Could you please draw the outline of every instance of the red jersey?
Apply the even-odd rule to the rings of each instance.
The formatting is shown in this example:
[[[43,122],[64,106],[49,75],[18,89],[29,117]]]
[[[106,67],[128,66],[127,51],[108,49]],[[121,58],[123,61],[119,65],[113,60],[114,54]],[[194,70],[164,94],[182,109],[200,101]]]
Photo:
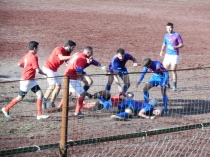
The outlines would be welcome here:
[[[119,95],[116,95],[111,97],[112,104],[113,108],[115,106],[117,106],[123,102],[123,98],[122,100]]]
[[[52,71],[57,72],[57,71],[61,64],[62,65],[64,61],[65,60],[60,60],[58,56],[60,54],[62,54],[64,56],[69,56],[69,55],[65,50],[63,47],[56,47],[53,51],[52,53],[47,60],[44,65],[44,67],[45,67],[52,70]]]
[[[77,80],[76,71],[77,67],[82,67],[80,68],[84,69],[86,64],[87,64],[86,54],[82,53],[78,53],[78,54],[73,55],[71,59],[64,72],[64,75],[68,75],[69,76],[70,74],[70,79],[75,80]]]
[[[19,63],[20,66],[24,68],[21,76],[21,79],[27,80],[29,79],[33,79],[35,78],[36,70],[37,69],[39,68],[38,62],[38,58],[33,52],[29,52],[23,57],[22,58]]]

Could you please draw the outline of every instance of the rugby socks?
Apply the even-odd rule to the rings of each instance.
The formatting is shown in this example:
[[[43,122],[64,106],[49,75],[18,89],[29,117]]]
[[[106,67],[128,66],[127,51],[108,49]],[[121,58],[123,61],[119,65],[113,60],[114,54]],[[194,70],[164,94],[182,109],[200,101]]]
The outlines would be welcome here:
[[[81,96],[77,99],[77,103],[75,111],[76,114],[80,113],[80,111],[83,105],[84,97],[81,97]]]
[[[126,112],[122,112],[118,114],[115,115],[118,117],[129,118],[129,114]]]
[[[62,107],[63,103],[63,98],[62,98],[58,106],[58,108]]]
[[[106,90],[110,91],[111,89],[111,85],[106,85],[105,91]]]
[[[87,109],[91,108],[91,105],[88,103],[84,104],[83,104],[82,108],[86,108]]]
[[[86,86],[86,85],[82,88],[86,91],[89,91],[87,90],[91,87],[90,86]]]
[[[128,87],[124,85],[123,88],[123,92],[126,93],[128,89]]]
[[[145,103],[148,103],[149,101],[149,92],[147,91],[142,92],[144,93],[144,99]]]
[[[5,108],[5,111],[8,112],[10,108],[11,108],[16,104],[19,102],[15,97]]]
[[[168,111],[168,107],[167,109],[168,103],[168,99],[167,95],[164,95],[162,99],[164,107],[164,111]]]
[[[42,114],[42,99],[37,99],[37,116],[41,116]]]

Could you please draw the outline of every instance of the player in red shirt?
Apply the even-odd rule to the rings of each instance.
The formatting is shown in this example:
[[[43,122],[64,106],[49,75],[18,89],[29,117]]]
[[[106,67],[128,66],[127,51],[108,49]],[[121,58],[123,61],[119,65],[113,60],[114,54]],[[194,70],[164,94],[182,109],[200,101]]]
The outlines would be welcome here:
[[[69,85],[69,95],[71,95],[73,93],[77,93],[78,96],[77,103],[74,115],[78,117],[84,117],[84,114],[81,113],[81,107],[82,109],[84,99],[86,95],[86,92],[82,86],[79,80],[82,80],[83,78],[83,74],[85,74],[85,72],[83,70],[88,62],[89,58],[92,56],[93,52],[93,48],[89,46],[86,46],[83,51],[83,52],[73,56],[70,61],[65,70],[64,75],[69,76],[70,76]],[[60,107],[63,105],[63,101],[62,99],[58,107]]]
[[[63,78],[59,77],[59,73],[57,71],[60,66],[61,65],[65,62],[63,61],[68,61],[71,57],[70,55],[71,53],[74,49],[76,45],[76,43],[75,42],[71,40],[67,40],[63,47],[61,46],[56,47],[51,54],[45,63],[43,67],[43,73],[44,71],[47,75],[48,76],[47,81],[49,85],[49,86],[44,95],[43,102],[43,109],[47,109],[47,105],[46,105],[48,97],[52,94],[51,99],[49,105],[49,107],[55,107],[54,102],[56,98],[56,97],[59,93],[60,89],[61,89],[62,79]]]
[[[43,94],[40,88],[35,79],[35,74],[38,73],[47,76],[39,67],[38,61],[38,57],[36,56],[38,49],[38,47],[39,43],[35,41],[30,41],[29,44],[29,52],[22,58],[18,64],[18,66],[22,67],[23,69],[23,70],[20,82],[20,88],[19,95],[10,102],[7,106],[2,108],[2,111],[7,118],[11,118],[11,116],[9,114],[9,110],[16,104],[23,99],[29,90],[30,90],[36,94],[37,96],[37,120],[49,118],[49,115],[43,115],[42,112],[42,102]]]

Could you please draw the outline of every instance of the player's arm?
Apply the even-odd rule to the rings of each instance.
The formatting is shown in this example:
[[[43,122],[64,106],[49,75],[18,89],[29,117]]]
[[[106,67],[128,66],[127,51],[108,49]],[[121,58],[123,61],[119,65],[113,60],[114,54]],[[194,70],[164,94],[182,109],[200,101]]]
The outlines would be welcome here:
[[[163,43],[161,49],[160,54],[161,58],[163,56],[163,52],[166,47],[165,43]]]
[[[47,74],[43,72],[40,68],[37,68],[35,69],[37,74],[38,72],[39,74],[47,76]]]
[[[144,67],[142,73],[141,73],[137,83],[136,86],[137,88],[138,86],[144,78],[144,76],[145,76],[148,69],[147,67]]]
[[[64,56],[61,54],[59,54],[58,57],[60,60],[68,60],[72,58],[72,56]]]
[[[93,58],[91,64],[95,66],[101,67],[102,69],[103,70],[107,72],[108,72],[108,68],[107,67],[96,60],[94,59]]]
[[[147,116],[146,113],[144,109],[141,109],[138,114],[139,117],[147,119],[154,119],[156,117],[154,116]]]
[[[183,47],[183,43],[180,43],[176,46],[174,46],[174,49],[178,49]]]

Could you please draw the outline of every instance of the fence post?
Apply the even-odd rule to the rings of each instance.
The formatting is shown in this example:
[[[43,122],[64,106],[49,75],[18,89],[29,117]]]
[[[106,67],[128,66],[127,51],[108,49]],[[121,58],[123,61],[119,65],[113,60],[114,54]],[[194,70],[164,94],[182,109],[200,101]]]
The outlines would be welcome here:
[[[63,98],[62,114],[62,120],[61,133],[60,146],[59,150],[60,148],[60,157],[67,157],[67,139],[68,123],[68,115],[69,99],[69,76],[64,76],[63,83],[63,93],[62,100]]]

